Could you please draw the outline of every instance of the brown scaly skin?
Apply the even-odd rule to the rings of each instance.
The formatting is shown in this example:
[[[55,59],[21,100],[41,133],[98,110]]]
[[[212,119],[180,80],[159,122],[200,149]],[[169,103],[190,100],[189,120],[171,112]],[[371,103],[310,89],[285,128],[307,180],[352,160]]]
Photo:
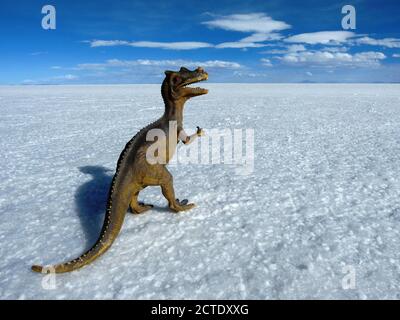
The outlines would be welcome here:
[[[173,179],[165,164],[150,164],[146,159],[146,152],[149,146],[155,142],[146,141],[146,135],[152,129],[162,129],[168,138],[169,134],[169,121],[176,121],[177,126],[171,134],[178,136],[183,127],[183,111],[185,102],[190,98],[208,93],[207,89],[186,87],[187,85],[208,79],[208,74],[200,67],[193,71],[182,67],[179,72],[165,71],[166,76],[162,84],[162,95],[165,105],[164,115],[159,119],[141,130],[129,141],[119,157],[115,174],[113,178],[109,193],[104,223],[99,237],[92,248],[74,260],[64,263],[46,267],[35,265],[31,269],[36,272],[44,272],[48,270],[52,272],[61,273],[69,272],[80,268],[90,263],[100,256],[109,249],[119,233],[127,210],[130,206],[133,213],[142,213],[149,209],[153,206],[139,203],[137,199],[140,191],[148,186],[160,186],[163,194],[168,201],[169,208],[175,212],[188,210],[194,207],[194,203],[189,203],[185,200],[180,202],[175,196],[173,185]],[[167,141],[167,156],[166,163],[171,159],[175,151],[175,146],[169,149]],[[198,128],[197,136],[203,135],[202,129]]]

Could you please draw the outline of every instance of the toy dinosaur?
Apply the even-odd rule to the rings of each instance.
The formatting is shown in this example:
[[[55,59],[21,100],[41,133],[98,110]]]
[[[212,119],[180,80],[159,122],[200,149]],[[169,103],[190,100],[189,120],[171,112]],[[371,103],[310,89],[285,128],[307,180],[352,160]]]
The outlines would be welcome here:
[[[123,223],[126,212],[129,207],[133,213],[139,214],[149,210],[153,206],[137,202],[139,192],[148,186],[161,186],[162,192],[168,202],[170,209],[176,212],[192,209],[194,205],[186,200],[180,201],[175,197],[172,174],[167,170],[166,165],[174,154],[176,146],[166,141],[166,162],[151,164],[146,157],[148,149],[154,142],[146,140],[148,132],[153,129],[161,129],[168,137],[172,135],[176,142],[182,141],[186,144],[191,143],[198,136],[203,135],[203,130],[198,126],[195,134],[188,136],[183,129],[183,111],[185,102],[190,98],[208,93],[208,89],[187,87],[188,85],[209,79],[208,74],[199,66],[194,72],[182,67],[178,72],[170,71],[165,71],[166,76],[162,84],[161,91],[165,106],[164,115],[158,120],[142,129],[127,143],[118,160],[116,172],[113,178],[109,192],[104,223],[99,237],[93,247],[74,260],[64,263],[46,267],[35,265],[31,269],[36,272],[43,272],[49,270],[56,273],[63,273],[73,271],[90,263],[103,254],[109,249],[119,233]],[[171,127],[171,123],[176,124]]]

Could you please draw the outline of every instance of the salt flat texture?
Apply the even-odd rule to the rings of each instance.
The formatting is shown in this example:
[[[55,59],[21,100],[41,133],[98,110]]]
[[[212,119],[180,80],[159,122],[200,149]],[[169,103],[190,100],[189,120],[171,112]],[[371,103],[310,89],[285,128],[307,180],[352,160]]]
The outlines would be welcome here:
[[[139,129],[160,116],[164,110],[158,85],[0,87],[0,147],[1,151],[0,196],[0,299],[82,298],[155,299],[277,299],[320,298],[369,299],[400,299],[400,85],[307,85],[205,84],[210,94],[192,100],[186,105],[185,124],[189,131],[199,125],[205,128],[255,128],[255,171],[249,176],[237,175],[231,167],[222,165],[196,165],[172,166],[177,196],[195,202],[198,206],[187,213],[173,214],[166,210],[167,203],[157,187],[145,189],[140,199],[157,206],[145,215],[127,215],[122,231],[112,248],[94,263],[78,272],[56,276],[56,289],[48,290],[42,287],[43,276],[29,271],[32,263],[57,263],[78,256],[96,240],[101,225],[108,188],[119,155],[125,144]],[[346,265],[355,270],[355,289],[344,290],[342,284]]]

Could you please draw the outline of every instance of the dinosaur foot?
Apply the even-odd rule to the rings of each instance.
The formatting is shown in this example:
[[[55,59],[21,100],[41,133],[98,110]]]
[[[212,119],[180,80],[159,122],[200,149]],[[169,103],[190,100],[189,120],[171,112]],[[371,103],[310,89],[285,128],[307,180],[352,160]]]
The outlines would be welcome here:
[[[138,205],[133,208],[131,206],[131,212],[134,214],[140,214],[145,212],[153,208],[153,205],[149,204],[145,204],[141,202],[139,202]]]
[[[193,203],[188,203],[188,201],[189,200],[185,199],[181,201],[178,199],[176,199],[175,203],[172,205],[170,205],[170,209],[176,212],[184,211],[192,209],[196,205]]]

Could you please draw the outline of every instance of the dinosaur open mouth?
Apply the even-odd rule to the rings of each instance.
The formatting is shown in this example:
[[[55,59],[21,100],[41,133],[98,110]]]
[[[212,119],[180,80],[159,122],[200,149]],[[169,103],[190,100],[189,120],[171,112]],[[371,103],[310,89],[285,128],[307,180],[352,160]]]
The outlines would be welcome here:
[[[199,87],[190,87],[189,85],[200,82],[205,81],[208,79],[208,74],[204,72],[200,76],[190,79],[183,83],[181,87],[191,91],[194,94],[204,94],[208,93],[208,89],[203,88]]]

